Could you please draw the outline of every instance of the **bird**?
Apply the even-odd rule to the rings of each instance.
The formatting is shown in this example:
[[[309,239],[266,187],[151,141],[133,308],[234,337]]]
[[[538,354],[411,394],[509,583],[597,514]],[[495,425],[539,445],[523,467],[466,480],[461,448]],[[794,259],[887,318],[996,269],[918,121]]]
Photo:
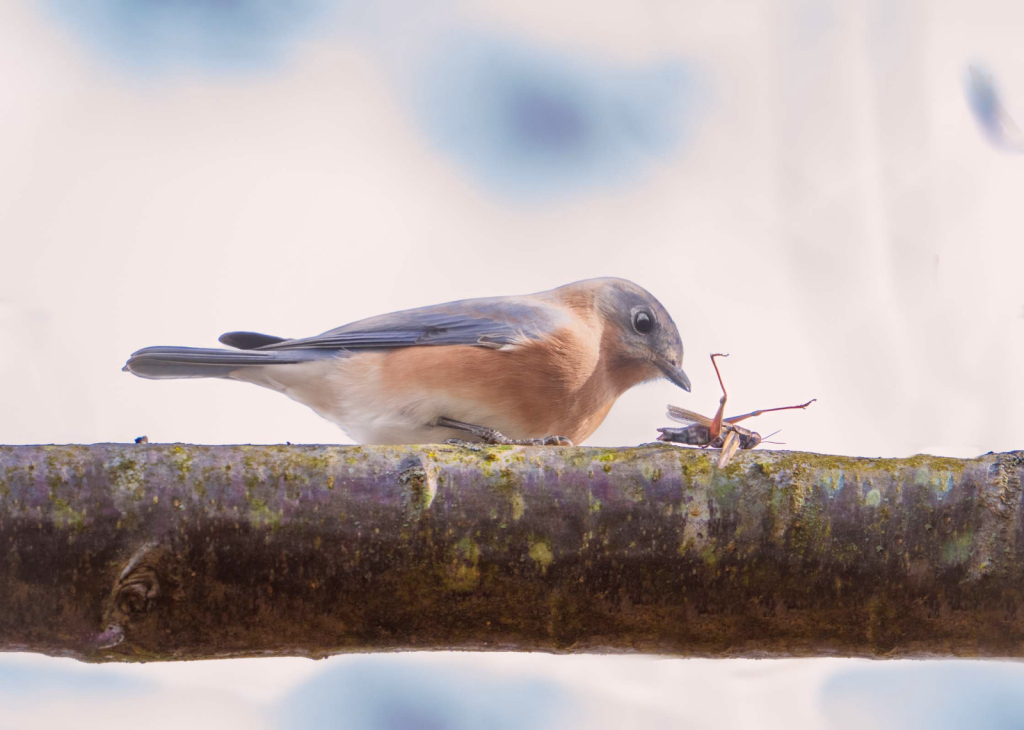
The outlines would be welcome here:
[[[640,383],[665,378],[689,393],[692,385],[682,368],[683,348],[677,326],[661,303],[648,291],[626,279],[608,277],[579,281],[535,294],[467,299],[370,317],[310,337],[293,339],[243,331],[225,333],[218,341],[232,349],[155,346],[135,351],[122,369],[147,379],[220,378],[251,383],[282,393],[340,427],[352,440],[362,444],[425,444],[451,441],[554,446],[580,444],[598,428],[619,396]]]

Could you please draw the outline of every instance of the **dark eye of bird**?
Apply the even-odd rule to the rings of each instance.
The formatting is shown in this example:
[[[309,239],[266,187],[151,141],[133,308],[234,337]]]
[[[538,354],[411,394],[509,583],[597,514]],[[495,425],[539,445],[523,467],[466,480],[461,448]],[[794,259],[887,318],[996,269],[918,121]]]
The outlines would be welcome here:
[[[639,311],[633,315],[633,326],[636,331],[641,334],[649,334],[653,328],[653,319],[647,312]]]

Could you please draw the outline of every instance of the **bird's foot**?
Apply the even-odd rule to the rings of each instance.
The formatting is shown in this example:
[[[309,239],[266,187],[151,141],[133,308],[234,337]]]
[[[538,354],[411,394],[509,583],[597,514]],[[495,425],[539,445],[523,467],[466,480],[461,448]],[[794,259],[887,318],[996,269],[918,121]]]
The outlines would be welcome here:
[[[464,431],[472,434],[486,444],[495,445],[555,446],[572,446],[573,442],[565,436],[552,435],[541,438],[527,439],[510,439],[495,429],[479,426],[441,417],[437,419],[433,425],[440,427]],[[457,439],[449,439],[445,443],[456,443],[460,445],[467,445],[467,442]]]
[[[481,451],[483,447],[479,442],[474,442],[454,438],[450,439],[446,439],[443,443],[446,445],[451,445],[475,451]]]
[[[568,438],[560,435],[551,435],[538,439],[528,439],[515,442],[525,445],[550,446],[574,446],[573,442]]]

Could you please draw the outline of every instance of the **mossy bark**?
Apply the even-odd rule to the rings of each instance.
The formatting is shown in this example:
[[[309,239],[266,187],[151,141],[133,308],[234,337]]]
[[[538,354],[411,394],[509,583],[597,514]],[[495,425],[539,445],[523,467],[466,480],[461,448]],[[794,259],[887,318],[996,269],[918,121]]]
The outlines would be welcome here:
[[[1024,548],[1021,503],[1024,451],[967,460],[924,457],[888,460],[763,451],[741,453],[724,471],[714,466],[717,455],[662,444],[620,449],[531,448],[119,445],[0,447],[0,650],[27,650],[90,660],[159,660],[419,649],[536,650],[558,652],[637,652],[698,656],[1024,656]]]

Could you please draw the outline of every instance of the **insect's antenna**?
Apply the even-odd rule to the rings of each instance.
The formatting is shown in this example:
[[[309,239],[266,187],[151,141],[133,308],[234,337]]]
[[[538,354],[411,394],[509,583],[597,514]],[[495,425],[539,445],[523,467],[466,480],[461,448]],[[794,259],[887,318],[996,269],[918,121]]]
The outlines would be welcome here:
[[[773,432],[766,437],[761,439],[761,443],[769,443],[779,445],[785,445],[785,442],[778,442],[768,441],[767,439],[782,431],[780,429],[774,432]]]
[[[712,362],[716,372],[716,376],[717,376],[724,395],[728,396],[718,368],[715,358],[720,357],[728,357],[728,354],[719,353],[715,353],[711,355]]]

